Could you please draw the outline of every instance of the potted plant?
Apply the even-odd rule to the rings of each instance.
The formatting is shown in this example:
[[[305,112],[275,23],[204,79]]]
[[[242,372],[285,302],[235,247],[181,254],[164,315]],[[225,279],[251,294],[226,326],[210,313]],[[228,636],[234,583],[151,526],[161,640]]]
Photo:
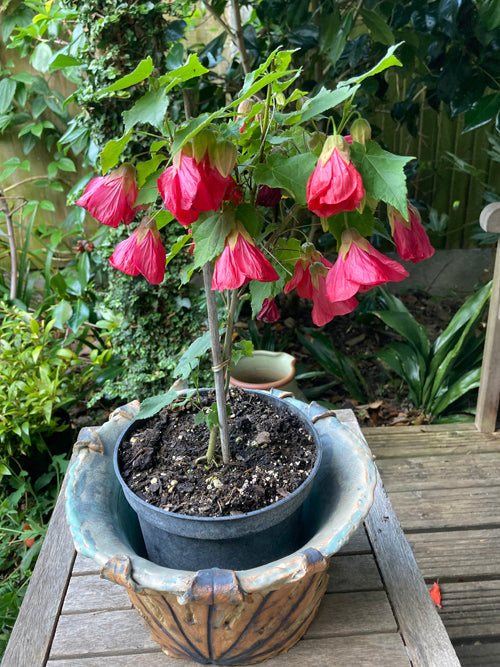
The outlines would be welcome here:
[[[141,83],[146,93],[124,116],[124,137],[107,145],[100,158],[104,175],[93,179],[77,202],[99,221],[112,226],[143,216],[132,234],[115,248],[109,263],[129,275],[142,275],[153,285],[162,282],[166,262],[183,249],[192,253],[193,262],[185,280],[197,269],[203,272],[209,330],[189,348],[180,365],[180,378],[185,380],[196,370],[199,354],[211,348],[215,398],[206,401],[197,387],[181,397],[176,390],[145,400],[138,415],[134,404],[116,413],[107,425],[81,436],[68,487],[68,517],[78,549],[101,563],[103,575],[126,586],[135,605],[167,653],[220,664],[242,664],[263,660],[292,646],[306,630],[324,592],[327,562],[369,511],[376,478],[368,448],[317,405],[309,406],[277,392],[255,394],[259,413],[253,421],[259,425],[271,403],[299,416],[306,451],[317,441],[317,457],[309,456],[316,479],[299,479],[297,490],[287,487],[278,503],[273,502],[286,481],[280,478],[271,506],[232,511],[226,491],[239,499],[253,482],[256,501],[273,474],[267,468],[258,479],[254,474],[261,461],[247,472],[245,481],[227,482],[224,473],[249,460],[248,450],[276,450],[268,427],[246,438],[252,419],[241,419],[241,431],[230,427],[239,408],[228,389],[231,370],[242,356],[251,354],[251,347],[232,341],[237,303],[248,286],[254,315],[275,317],[275,296],[296,289],[299,296],[313,301],[312,320],[319,327],[357,307],[356,294],[390,281],[402,281],[408,274],[401,264],[380,253],[369,243],[377,210],[384,210],[400,257],[417,262],[433,253],[417,212],[408,202],[404,166],[411,158],[392,155],[372,140],[369,123],[357,114],[353,100],[362,80],[398,63],[393,47],[371,72],[308,96],[292,87],[299,73],[289,69],[291,53],[278,50],[246,78],[242,89],[233,101],[215,113],[190,116],[177,127],[168,116],[168,91],[206,71],[193,56],[179,69],[157,76],[149,59],[111,87],[114,92]],[[163,559],[157,538],[160,527],[155,517],[142,520],[142,537],[134,513],[125,507],[120,487],[113,474],[113,455],[118,473],[124,470],[124,455],[137,440],[140,444],[128,462],[132,478],[141,476],[137,461],[144,459],[148,478],[138,494],[157,496],[164,509],[153,509],[176,524],[198,488],[207,488],[222,508],[212,535],[202,517],[187,536],[168,526],[165,550],[177,550],[177,560]],[[208,427],[207,449],[187,462],[183,453],[170,455],[171,460],[182,459],[183,471],[202,467],[203,477],[182,478],[175,472],[152,472],[148,467],[156,447],[137,427],[154,432],[153,441],[162,442],[162,426],[189,410],[199,400],[197,423]],[[240,549],[246,552],[244,560],[226,560],[226,554],[192,559],[186,553],[202,549],[190,541],[200,535],[205,541],[234,548],[233,537],[216,531],[248,520],[252,529],[244,528]],[[142,122],[156,128],[147,160],[117,166],[130,138]],[[323,256],[310,239],[311,219],[338,240],[338,257],[334,263]],[[161,228],[175,220],[186,230],[167,254],[161,243]],[[198,442],[199,430],[184,425],[178,438],[187,444],[187,432]],[[223,327],[219,324],[216,292],[222,297],[225,309]],[[148,420],[134,422],[125,436],[117,432],[131,416]],[[277,525],[266,519],[274,503],[280,510]],[[148,503],[131,492],[127,482],[136,511]],[[281,549],[279,536],[301,536]],[[246,451],[235,453],[236,441],[246,440]],[[155,609],[162,620],[161,630],[151,614]],[[144,551],[142,538],[156,542]],[[110,513],[113,518],[103,526],[102,517]],[[290,500],[293,509],[280,513]],[[308,222],[298,215],[307,211]]]

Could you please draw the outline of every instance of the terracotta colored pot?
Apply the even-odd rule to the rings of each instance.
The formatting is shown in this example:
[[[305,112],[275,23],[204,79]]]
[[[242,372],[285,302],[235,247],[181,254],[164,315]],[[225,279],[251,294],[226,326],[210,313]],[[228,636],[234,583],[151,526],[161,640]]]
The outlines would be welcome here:
[[[274,388],[283,391],[291,391],[298,400],[306,400],[304,396],[300,391],[295,380],[295,357],[285,352],[281,352],[262,350],[254,350],[251,357],[242,357],[231,371],[230,380],[231,385],[249,389],[268,391]]]
[[[107,423],[96,429],[83,429],[75,446],[75,457],[69,471],[66,508],[69,524],[77,550],[98,563],[103,577],[123,585],[154,638],[168,655],[191,659],[206,664],[241,665],[264,661],[291,648],[304,634],[314,617],[326,587],[329,559],[353,534],[366,516],[372,504],[375,485],[375,468],[367,445],[316,403],[306,405],[294,399],[287,398],[313,421],[321,441],[322,460],[303,514],[306,541],[298,550],[276,561],[250,569],[237,571],[212,568],[196,572],[166,568],[147,560],[136,515],[124,500],[123,493],[113,469],[113,452],[119,435],[139,410],[136,401],[116,411]]]

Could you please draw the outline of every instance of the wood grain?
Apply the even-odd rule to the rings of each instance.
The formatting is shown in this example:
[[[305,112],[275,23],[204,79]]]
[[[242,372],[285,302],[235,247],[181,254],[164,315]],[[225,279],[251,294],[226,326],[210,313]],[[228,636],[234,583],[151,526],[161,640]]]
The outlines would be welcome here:
[[[268,664],[277,667],[375,667],[374,656],[377,656],[377,667],[411,667],[404,645],[397,634],[379,634],[377,635],[352,635],[347,643],[344,638],[326,638],[321,643],[303,639],[288,653],[276,657]],[[145,667],[194,667],[199,664],[189,660],[171,658],[158,652],[143,653],[138,654],[102,655],[98,657],[64,659],[60,660],[49,660],[47,667]]]
[[[442,584],[442,609],[440,613],[442,619],[446,626],[451,637],[458,642],[464,640],[498,639],[500,631],[500,579],[488,581],[452,582]]]
[[[73,541],[66,523],[64,500],[64,492],[67,482],[66,477],[55,508],[23,602],[2,661],[2,667],[37,667],[44,664],[47,659],[57,620],[71,572],[75,554]]]

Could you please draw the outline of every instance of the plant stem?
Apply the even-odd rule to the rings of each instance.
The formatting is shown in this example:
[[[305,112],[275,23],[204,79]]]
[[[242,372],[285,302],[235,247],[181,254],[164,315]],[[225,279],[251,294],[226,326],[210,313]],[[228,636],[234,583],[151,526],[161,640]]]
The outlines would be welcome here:
[[[236,0],[231,0],[231,4],[234,17],[237,43],[241,58],[241,63],[245,74],[251,73],[251,67],[250,62],[246,48],[243,33],[241,21],[240,3]]]
[[[9,239],[10,265],[10,294],[9,296],[12,301],[17,297],[17,251],[14,233],[14,229],[11,212],[5,198],[4,191],[0,189],[0,209],[4,214],[6,222],[8,241]]]
[[[212,267],[209,261],[203,267],[203,275],[207,306],[208,321],[211,338],[211,342],[212,358],[217,408],[219,423],[222,458],[224,463],[229,463],[231,458],[229,444],[225,389],[225,384],[224,379],[226,364],[222,364],[217,309],[215,295],[211,288],[212,282]]]
[[[231,361],[231,350],[234,319],[236,308],[239,301],[238,292],[236,289],[231,291],[230,303],[228,311],[228,319],[226,325],[226,331],[223,349],[223,359],[226,360]],[[226,373],[225,386],[226,392],[229,387],[230,373],[228,368],[228,372]]]

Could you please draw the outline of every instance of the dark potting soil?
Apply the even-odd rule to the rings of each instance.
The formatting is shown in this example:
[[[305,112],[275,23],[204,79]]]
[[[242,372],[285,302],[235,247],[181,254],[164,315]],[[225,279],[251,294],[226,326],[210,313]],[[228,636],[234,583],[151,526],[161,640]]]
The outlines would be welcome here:
[[[131,490],[148,503],[173,512],[193,516],[215,517],[235,515],[260,509],[286,497],[303,483],[313,468],[316,458],[316,447],[313,438],[298,417],[285,410],[278,411],[256,394],[251,394],[235,388],[229,391],[228,404],[230,408],[229,433],[232,461],[226,465],[220,461],[210,466],[203,460],[195,462],[207,452],[209,432],[205,424],[196,425],[193,418],[200,410],[200,404],[189,403],[166,407],[139,427],[128,439],[122,441],[119,451],[119,465],[122,476]],[[213,391],[202,397],[202,407],[207,408],[214,400]]]

